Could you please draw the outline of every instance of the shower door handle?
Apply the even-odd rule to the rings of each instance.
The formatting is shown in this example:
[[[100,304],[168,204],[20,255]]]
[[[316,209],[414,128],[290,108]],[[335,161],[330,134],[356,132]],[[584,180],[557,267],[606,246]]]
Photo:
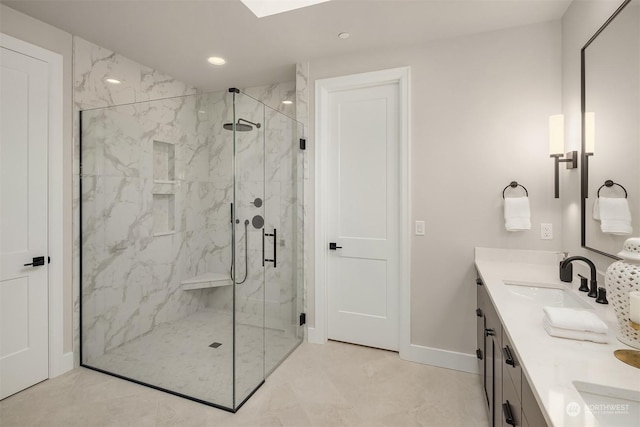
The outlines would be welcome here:
[[[273,233],[264,233],[264,228],[263,231],[263,265],[264,267],[264,262],[271,262],[273,263],[273,267],[276,268],[277,266],[277,229],[274,228]],[[265,236],[268,237],[273,237],[273,259],[268,259],[264,258],[265,240]]]

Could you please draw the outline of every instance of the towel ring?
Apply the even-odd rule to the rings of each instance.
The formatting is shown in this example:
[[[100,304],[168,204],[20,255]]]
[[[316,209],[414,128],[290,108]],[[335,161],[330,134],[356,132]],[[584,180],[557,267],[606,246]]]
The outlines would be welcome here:
[[[505,197],[505,193],[508,188],[516,188],[519,186],[523,188],[527,197],[528,197],[528,193],[527,189],[516,181],[512,181],[509,185],[504,188],[502,194],[503,200]]]
[[[616,185],[622,188],[624,192],[625,196],[625,198],[628,198],[627,189],[626,191],[625,187],[620,184],[613,182],[615,181],[610,180],[606,180],[604,184],[601,186],[600,187],[597,192],[597,196],[599,199],[600,195],[600,190],[604,187],[609,187],[609,188],[615,185]]]

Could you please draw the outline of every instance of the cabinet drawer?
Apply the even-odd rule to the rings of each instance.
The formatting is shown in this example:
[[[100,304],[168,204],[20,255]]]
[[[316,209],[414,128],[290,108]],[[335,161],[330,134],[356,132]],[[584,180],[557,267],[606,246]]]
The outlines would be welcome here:
[[[524,416],[526,416],[527,421],[530,426],[542,427],[547,426],[544,416],[525,376],[522,377],[522,412]]]
[[[503,381],[502,399],[500,407],[498,408],[501,412],[502,418],[502,427],[522,426],[522,420],[521,403],[520,398],[513,384],[510,380]]]
[[[503,366],[504,378],[508,377],[513,383],[514,387],[519,399],[522,399],[521,392],[522,388],[521,384],[522,380],[522,371],[518,356],[506,333],[503,330],[502,343]]]

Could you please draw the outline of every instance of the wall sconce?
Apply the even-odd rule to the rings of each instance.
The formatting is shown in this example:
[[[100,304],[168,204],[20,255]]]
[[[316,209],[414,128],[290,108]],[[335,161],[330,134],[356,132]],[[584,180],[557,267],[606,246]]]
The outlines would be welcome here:
[[[595,149],[595,112],[584,112],[584,127],[583,131],[584,145],[583,172],[583,187],[582,192],[585,198],[588,198],[588,171],[589,157],[594,155]]]
[[[565,156],[564,151],[564,115],[554,115],[549,117],[549,129],[550,157],[555,159],[554,189],[555,189],[554,197],[559,199],[559,163],[567,163],[566,169],[573,169],[577,167],[578,154],[576,150],[566,153],[566,158],[560,159]]]

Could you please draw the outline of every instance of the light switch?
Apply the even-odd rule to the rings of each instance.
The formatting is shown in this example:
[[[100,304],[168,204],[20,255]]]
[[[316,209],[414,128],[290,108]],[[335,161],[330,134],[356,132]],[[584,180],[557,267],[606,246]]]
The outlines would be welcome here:
[[[415,224],[415,235],[425,236],[425,222],[423,221],[416,221]]]

